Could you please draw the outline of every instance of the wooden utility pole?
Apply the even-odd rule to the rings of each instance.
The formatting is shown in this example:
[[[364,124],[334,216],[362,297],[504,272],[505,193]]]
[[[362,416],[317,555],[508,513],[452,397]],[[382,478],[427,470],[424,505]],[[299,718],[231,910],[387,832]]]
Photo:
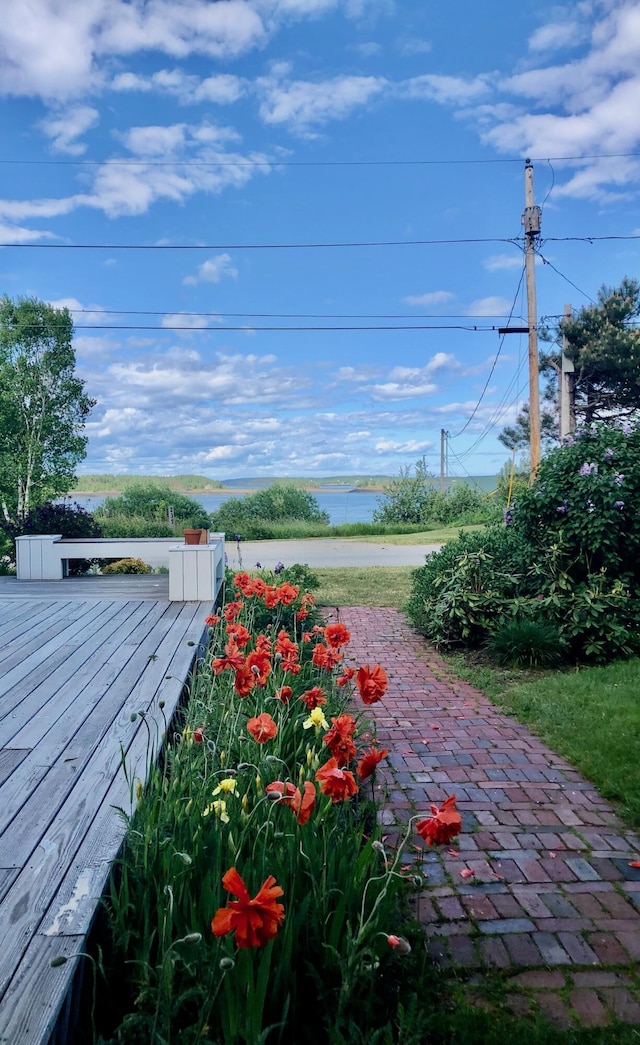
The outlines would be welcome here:
[[[446,467],[446,444],[447,432],[443,429],[441,429],[440,452],[440,490],[444,491],[445,487]]]
[[[574,366],[573,361],[566,355],[567,340],[563,333],[562,342],[561,369],[558,376],[559,386],[559,408],[560,424],[559,428],[561,440],[575,431],[575,387]],[[564,319],[572,317],[572,307],[569,303],[564,305]]]
[[[541,208],[534,203],[533,168],[532,162],[528,158],[525,162],[525,208],[522,218],[525,234],[525,269],[528,315],[529,383],[530,449],[530,481],[533,482],[540,462],[540,411],[536,289],[535,284],[535,249],[536,237],[540,236],[541,220]]]

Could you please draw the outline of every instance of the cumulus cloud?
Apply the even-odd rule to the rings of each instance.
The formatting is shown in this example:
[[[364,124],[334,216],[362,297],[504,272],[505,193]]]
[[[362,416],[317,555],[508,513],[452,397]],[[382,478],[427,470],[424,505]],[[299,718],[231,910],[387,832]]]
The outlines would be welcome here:
[[[501,296],[488,296],[483,298],[477,299],[471,303],[465,311],[469,316],[499,317],[509,313],[513,303]]]
[[[47,137],[51,138],[51,147],[55,151],[78,156],[86,151],[87,145],[77,140],[99,122],[99,113],[94,107],[83,105],[79,105],[71,107],[55,116],[50,116],[41,121],[39,125]]]
[[[413,306],[435,306],[447,303],[452,300],[455,296],[452,292],[444,290],[437,290],[418,295],[413,295],[407,296],[403,299],[406,304]]]
[[[258,79],[258,88],[260,92],[260,115],[265,123],[273,125],[285,124],[292,130],[305,134],[312,128],[323,125],[332,120],[347,118],[356,108],[364,105],[383,92],[388,83],[384,78],[372,76],[340,76],[319,82],[283,80],[274,75]]]
[[[187,276],[183,279],[183,283],[187,285],[195,285],[203,282],[218,283],[225,276],[237,279],[238,271],[231,263],[231,256],[226,252],[205,260],[198,268],[196,275]]]

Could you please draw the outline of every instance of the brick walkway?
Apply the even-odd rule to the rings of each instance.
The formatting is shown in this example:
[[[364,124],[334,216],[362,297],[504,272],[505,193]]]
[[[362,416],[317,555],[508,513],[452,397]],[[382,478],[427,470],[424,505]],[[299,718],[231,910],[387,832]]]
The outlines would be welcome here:
[[[640,870],[629,867],[629,861],[640,859],[640,839],[624,827],[610,806],[582,776],[520,724],[502,714],[473,687],[455,678],[441,659],[395,610],[348,606],[339,615],[351,632],[350,656],[360,664],[381,662],[390,679],[384,701],[368,709],[376,724],[378,741],[390,751],[387,768],[379,767],[377,783],[388,795],[381,813],[391,846],[398,840],[409,817],[456,793],[464,831],[451,850],[416,852],[411,838],[405,858],[428,880],[415,910],[426,931],[428,950],[439,965],[499,969],[508,981],[507,1004],[520,1015],[529,1006],[539,1006],[557,1025],[601,1026],[616,1018],[640,1024],[640,995],[635,967],[640,957]]]

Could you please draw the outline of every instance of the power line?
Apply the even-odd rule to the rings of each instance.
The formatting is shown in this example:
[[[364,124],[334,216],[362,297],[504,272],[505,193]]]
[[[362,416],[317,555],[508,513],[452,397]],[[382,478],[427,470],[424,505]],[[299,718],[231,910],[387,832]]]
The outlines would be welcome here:
[[[120,325],[92,324],[90,325],[75,325],[75,331],[95,330],[122,331],[147,331],[151,330],[203,332],[224,334],[234,331],[245,331],[249,329],[256,331],[300,332],[310,331],[396,331],[457,330],[478,333],[496,332],[499,328],[494,325],[471,325],[455,324],[425,325],[421,324],[405,325],[312,326],[228,326],[220,327],[184,325],[170,325],[124,324]]]
[[[160,311],[144,310],[116,310],[97,308],[67,308],[71,314],[86,315],[128,315],[151,316],[193,317],[228,318],[269,318],[292,319],[421,319],[489,318],[487,314],[403,314],[329,314],[245,313],[207,312],[200,312],[169,310]],[[514,317],[505,315],[495,314],[490,318],[509,319]]]
[[[546,258],[542,254],[540,250],[536,250],[536,254],[540,257],[544,265],[548,266],[570,285],[593,304],[596,305],[596,301],[587,293],[579,287]]]
[[[469,426],[476,414],[483,400],[494,372],[503,347],[506,334],[503,333],[491,368],[485,384],[477,403],[468,419],[462,428],[452,438],[459,438]],[[510,312],[510,319],[515,310],[517,300],[525,273],[525,269],[523,265]]]
[[[518,244],[522,237],[508,238],[498,237],[474,238],[370,241],[277,243],[221,244],[148,244],[68,243],[0,243],[0,247],[12,247],[18,249],[28,249],[63,250],[72,249],[91,250],[95,249],[118,250],[202,251],[207,250],[243,250],[288,249],[348,248],[371,247],[414,246],[452,244],[464,244],[505,243]]]
[[[344,167],[411,166],[480,165],[522,164],[524,157],[503,157],[499,158],[466,158],[363,160],[292,161],[276,159],[250,160],[184,160],[173,158],[168,160],[130,159],[45,159],[5,158],[0,160],[1,165],[58,166],[140,166],[144,167],[159,166],[209,167]],[[640,158],[640,152],[621,152],[544,157],[531,157],[532,162],[541,163],[581,161],[614,158]]]

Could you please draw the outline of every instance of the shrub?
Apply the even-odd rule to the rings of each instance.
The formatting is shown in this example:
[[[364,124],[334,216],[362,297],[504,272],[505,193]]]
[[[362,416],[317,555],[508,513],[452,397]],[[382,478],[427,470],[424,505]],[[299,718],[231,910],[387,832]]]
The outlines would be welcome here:
[[[118,497],[106,499],[96,511],[96,517],[106,520],[110,517],[141,518],[153,523],[168,526],[168,507],[173,506],[176,523],[176,529],[189,527],[206,529],[209,525],[209,515],[201,504],[193,498],[169,489],[165,486],[148,482],[132,484]],[[169,535],[174,534],[174,529],[169,528]]]
[[[147,574],[152,572],[151,567],[140,559],[130,557],[115,561],[102,567],[101,574]]]
[[[66,538],[98,538],[104,536],[101,527],[93,515],[76,503],[60,503],[47,502],[30,510],[22,521],[0,522],[0,529],[7,540],[14,541],[18,536],[42,534],[58,534]],[[69,574],[74,575],[82,574],[89,568],[92,560],[76,559],[69,562]]]
[[[329,515],[320,509],[313,495],[290,484],[276,484],[241,498],[231,498],[211,515],[211,529],[224,531],[227,539],[233,539],[237,533],[245,539],[253,540],[268,539],[273,535],[273,524],[312,523],[318,526],[329,526]]]
[[[396,523],[419,524],[424,526],[461,524],[488,521],[493,508],[488,497],[465,483],[451,485],[447,490],[441,491],[435,487],[433,477],[427,470],[423,460],[418,460],[415,467],[415,475],[411,476],[409,468],[401,469],[399,477],[385,487],[383,498],[378,501],[379,506],[373,513],[374,522],[386,524]]]
[[[566,645],[556,625],[549,622],[526,618],[507,622],[498,628],[489,638],[486,645],[489,656],[502,666],[510,666],[520,668],[535,668],[539,669],[556,667],[562,660]]]

